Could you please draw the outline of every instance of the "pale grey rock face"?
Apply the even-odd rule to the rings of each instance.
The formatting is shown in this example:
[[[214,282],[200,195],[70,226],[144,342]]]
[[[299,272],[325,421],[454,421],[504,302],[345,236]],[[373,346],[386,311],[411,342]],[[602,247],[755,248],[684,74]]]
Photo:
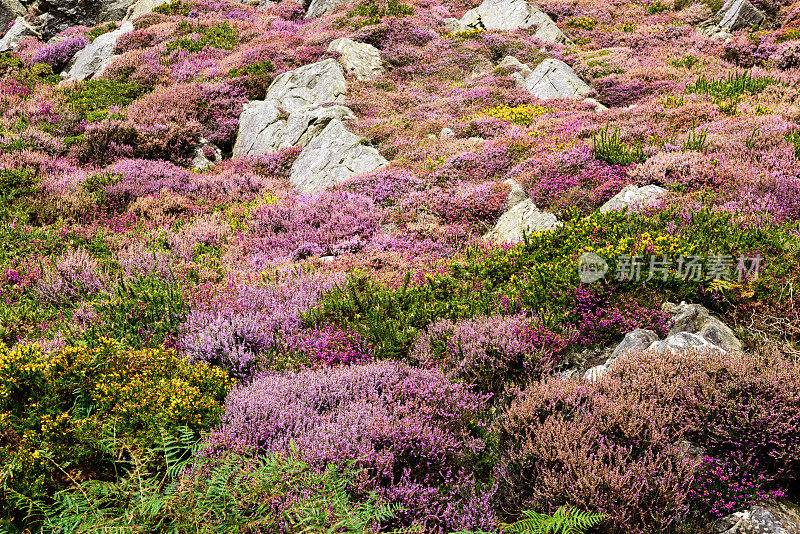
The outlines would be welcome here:
[[[326,59],[326,60],[301,67],[278,76],[269,87],[265,100],[277,102],[285,112],[291,113],[301,107],[329,103],[342,103],[346,90],[346,82],[341,65],[335,59]]]
[[[733,331],[721,321],[715,317],[711,316],[709,310],[698,304],[688,304],[684,302],[677,304],[667,302],[662,306],[662,310],[672,315],[672,325],[667,335],[672,335],[682,332],[687,332],[695,334],[709,342],[727,351],[739,352],[743,349],[741,343],[736,337]]]
[[[26,8],[17,0],[0,0],[0,35],[5,34],[9,28],[12,22],[13,22],[19,17],[24,16],[27,12]]]
[[[346,83],[342,68],[336,60],[329,59],[282,74],[269,87],[264,101],[256,101],[248,103],[240,116],[239,130],[233,152],[234,157],[263,154],[300,143],[305,137],[304,144],[314,135],[313,126],[335,117],[341,120],[353,114],[341,105],[319,108],[321,104],[343,101],[346,88]],[[310,126],[312,131],[308,132]]]
[[[125,20],[131,21],[140,16],[152,12],[157,7],[168,2],[170,0],[139,0],[130,6],[125,17]]]
[[[637,329],[626,334],[622,342],[618,344],[604,364],[598,365],[587,370],[583,379],[591,381],[599,380],[611,370],[617,358],[627,353],[641,352],[646,350],[659,340],[657,334],[651,330],[641,329]]]
[[[716,26],[729,32],[733,32],[745,28],[760,24],[764,20],[765,15],[746,0],[727,0],[720,10],[715,16],[713,20]]]
[[[455,18],[450,17],[442,20],[442,23],[446,31],[450,33],[456,33],[468,30],[466,26],[462,25],[460,21]]]
[[[60,32],[70,27],[78,25],[93,26],[105,22],[122,20],[134,0],[38,0],[38,10],[45,15],[39,18],[42,22],[41,32],[43,40],[48,40]]]
[[[509,209],[521,202],[529,198],[527,193],[518,182],[510,178],[502,182],[510,187],[507,204],[507,209]]]
[[[303,3],[306,10],[305,18],[314,18],[330,12],[334,11],[337,6],[342,3],[343,0],[310,0]]]
[[[539,99],[574,98],[581,99],[592,91],[591,87],[582,80],[565,62],[552,58],[548,58],[541,63],[528,75],[517,79],[517,83]]]
[[[16,50],[21,40],[26,37],[40,37],[36,30],[27,23],[22,16],[16,18],[13,26],[8,30],[0,41],[0,52],[12,50]]]
[[[669,352],[674,354],[684,352],[694,351],[724,352],[720,347],[695,334],[687,332],[679,332],[668,337],[651,345],[649,350],[653,351],[658,354],[663,354]]]
[[[460,21],[460,27],[464,29],[477,29],[507,31],[536,27],[535,37],[544,41],[559,43],[567,43],[571,42],[548,16],[523,0],[485,0],[481,5],[467,12]]]
[[[360,80],[367,80],[382,74],[384,70],[379,50],[371,45],[364,43],[360,43],[348,38],[339,38],[330,43],[328,50],[339,52],[340,54],[339,62],[347,73],[353,75]]]
[[[67,74],[66,79],[80,81],[90,79],[97,73],[104,70],[114,56],[114,48],[119,37],[134,30],[133,24],[129,22],[123,22],[118,29],[100,36],[77,54],[72,61],[72,65]]]
[[[630,206],[651,205],[657,204],[663,195],[668,192],[664,189],[655,185],[649,185],[641,187],[630,185],[624,188],[617,194],[599,208],[600,213],[611,211],[618,211]]]
[[[374,148],[362,145],[362,138],[348,131],[340,120],[334,118],[320,134],[313,138],[303,150],[292,166],[289,180],[298,191],[308,193],[315,193],[345,180],[352,176],[369,172],[384,166],[388,163]]]
[[[495,241],[499,243],[516,243],[523,240],[523,233],[530,234],[536,232],[551,230],[563,225],[554,214],[539,210],[529,198],[516,204],[500,217],[494,228],[484,236],[485,239]]]
[[[448,127],[444,127],[440,132],[439,137],[441,139],[450,139],[455,137],[455,133],[452,129]]]
[[[735,513],[717,520],[711,526],[711,534],[795,534],[800,533],[800,507],[785,500],[779,501],[770,501],[758,504],[745,511]]]
[[[196,149],[194,157],[192,161],[192,166],[194,169],[201,170],[208,168],[222,160],[222,152],[218,147],[207,140],[200,138],[200,146]],[[207,152],[212,152],[212,157],[207,156]]]

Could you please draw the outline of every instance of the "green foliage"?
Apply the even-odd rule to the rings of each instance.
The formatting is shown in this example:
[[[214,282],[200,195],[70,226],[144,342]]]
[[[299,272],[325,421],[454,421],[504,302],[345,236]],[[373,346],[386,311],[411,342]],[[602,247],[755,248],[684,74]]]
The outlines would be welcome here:
[[[699,133],[693,129],[688,134],[682,145],[682,151],[696,151],[701,152],[705,151],[708,146],[707,143],[707,129],[705,129]]]
[[[598,21],[596,19],[589,17],[579,17],[571,20],[567,22],[567,26],[587,30],[592,30],[598,25]]]
[[[484,30],[478,29],[474,29],[476,30],[459,31],[452,34],[453,37],[463,39],[476,39],[480,38]]]
[[[0,53],[0,78],[8,77],[16,80],[25,86],[31,89],[38,84],[43,83],[54,85],[61,81],[61,76],[52,72],[52,66],[40,63],[36,64],[29,68],[25,68],[22,60],[9,51]]]
[[[117,475],[108,481],[94,479],[81,482],[55,493],[51,501],[20,497],[16,500],[32,511],[28,519],[41,524],[47,531],[77,534],[99,534],[105,532],[193,534],[235,534],[247,532],[278,534],[283,532],[308,533],[366,534],[374,532],[380,524],[393,518],[397,507],[384,503],[372,492],[357,501],[347,492],[358,472],[350,464],[343,467],[331,464],[322,473],[297,458],[297,453],[256,458],[233,454],[218,458],[203,457],[195,432],[179,427],[175,436],[164,435],[157,445],[114,462]],[[102,440],[101,447],[110,452],[125,446],[119,439],[107,437]]]
[[[120,26],[114,22],[110,22],[105,24],[98,26],[91,30],[86,33],[86,35],[92,42],[98,37],[104,34],[117,30]]]
[[[601,160],[614,165],[629,165],[633,163],[640,163],[645,161],[646,157],[642,148],[641,144],[630,146],[620,139],[618,130],[609,131],[609,126],[607,125],[597,133],[593,134],[593,154],[596,159]]]
[[[691,93],[708,95],[723,113],[734,114],[740,100],[743,95],[759,93],[769,86],[782,83],[777,79],[766,75],[754,77],[747,71],[742,73],[730,73],[727,78],[707,79],[703,73],[698,78],[695,83],[686,85],[685,93]]]
[[[264,98],[267,90],[273,79],[275,66],[269,59],[263,61],[238,68],[230,69],[228,77],[247,77],[245,84],[249,100],[260,100]]]
[[[700,61],[698,58],[691,54],[689,54],[680,59],[670,60],[669,63],[672,66],[678,68],[685,68],[690,69],[699,63]]]
[[[800,131],[794,131],[786,133],[785,138],[788,143],[793,146],[794,150],[795,157],[800,160]]]
[[[122,82],[108,79],[86,80],[74,88],[63,90],[70,111],[91,122],[102,120],[108,116],[108,106],[115,106],[124,107],[146,93],[148,89],[134,82]]]
[[[600,513],[589,513],[572,507],[562,506],[552,516],[531,511],[522,511],[524,518],[512,524],[502,524],[502,528],[505,532],[523,534],[583,534],[587,529],[599,524],[606,516]]]
[[[179,49],[192,53],[201,52],[205,47],[231,50],[238,44],[239,38],[237,29],[227,21],[223,22],[206,25],[202,25],[189,22],[183,22],[178,26],[176,33],[183,36],[168,43],[166,47],[167,54]]]
[[[199,5],[195,2],[185,2],[181,0],[173,1],[158,6],[153,9],[154,13],[171,16],[171,15],[184,16],[184,17],[189,15],[192,9],[196,8]]]
[[[175,284],[169,283],[154,277],[148,277],[127,281],[121,280],[111,295],[102,295],[93,304],[98,315],[90,323],[85,330],[78,335],[70,332],[69,336],[77,343],[82,343],[92,347],[102,344],[104,338],[115,339],[135,348],[146,347],[158,347],[171,336],[175,334],[185,319],[186,305],[183,294]]]
[[[655,14],[660,13],[668,9],[668,5],[661,2],[661,0],[657,0],[647,7],[647,12],[652,15]]]
[[[20,520],[34,508],[21,506],[20,499],[32,499],[54,493],[79,478],[107,480],[115,475],[115,461],[159,443],[162,428],[185,426],[196,432],[214,426],[222,410],[222,402],[232,383],[224,371],[202,364],[191,364],[172,351],[161,349],[130,351],[113,341],[103,340],[96,348],[70,347],[48,355],[37,346],[18,347],[14,350],[0,349],[0,424],[4,430],[0,448],[0,516],[10,516]],[[112,451],[100,439],[108,435],[116,435],[118,439]]]
[[[375,0],[357,5],[347,13],[347,17],[365,19],[353,24],[358,27],[374,24],[379,24],[383,18],[388,16],[399,17],[413,15],[414,8],[398,0]]]
[[[0,170],[0,211],[5,212],[10,209],[15,201],[21,198],[35,193],[38,189],[38,182],[35,174],[32,170],[26,169],[15,169],[13,170]]]

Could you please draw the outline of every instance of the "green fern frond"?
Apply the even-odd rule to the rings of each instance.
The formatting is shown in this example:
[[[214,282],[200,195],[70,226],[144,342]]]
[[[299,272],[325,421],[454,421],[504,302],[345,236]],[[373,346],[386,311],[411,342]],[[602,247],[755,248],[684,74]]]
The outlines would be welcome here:
[[[601,513],[593,513],[580,510],[574,507],[562,506],[552,516],[532,511],[522,511],[523,519],[513,523],[500,525],[503,531],[515,534],[582,534],[588,529],[601,523],[607,516]]]

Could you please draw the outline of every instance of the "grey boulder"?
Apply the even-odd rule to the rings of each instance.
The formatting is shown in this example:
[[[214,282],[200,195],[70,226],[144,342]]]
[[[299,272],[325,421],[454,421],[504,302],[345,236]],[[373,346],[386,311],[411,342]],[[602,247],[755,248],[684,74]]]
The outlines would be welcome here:
[[[343,0],[305,0],[304,5],[306,11],[305,18],[314,18],[334,11],[337,6],[343,2]]]
[[[362,138],[348,131],[340,119],[334,119],[329,122],[322,132],[311,140],[292,165],[289,180],[299,192],[314,193],[344,181],[352,176],[369,172],[384,166],[388,163],[375,148],[363,145]]]
[[[360,80],[368,80],[383,73],[384,70],[379,50],[373,46],[365,43],[360,43],[348,38],[340,38],[332,41],[327,50],[335,51],[340,53],[339,62],[347,73],[353,75]]]
[[[523,234],[552,230],[563,225],[554,214],[540,210],[535,206],[532,200],[528,198],[517,203],[502,215],[490,232],[485,235],[484,239],[490,240],[500,243],[516,243],[523,240]]]
[[[520,184],[515,180],[510,178],[502,182],[509,187],[508,199],[506,208],[509,209],[529,198],[528,194]]]
[[[785,500],[771,501],[757,504],[742,512],[737,512],[714,521],[711,526],[710,533],[715,534],[795,534],[800,533],[800,507]]]
[[[641,187],[634,185],[628,185],[598,209],[602,213],[610,211],[620,211],[627,207],[640,206],[651,206],[657,204],[668,191],[656,185],[649,185]]]
[[[131,5],[128,9],[125,18],[125,20],[131,21],[140,16],[152,12],[157,7],[168,2],[170,0],[138,0]]]
[[[700,304],[688,304],[684,302],[677,304],[667,302],[662,306],[662,310],[672,315],[671,320],[672,324],[667,335],[673,335],[684,332],[695,334],[707,341],[727,351],[741,352],[742,348],[741,343],[730,328],[717,318],[710,315],[709,310]]]
[[[559,43],[569,43],[570,41],[547,15],[529,4],[524,0],[485,0],[482,4],[466,13],[459,22],[460,27],[456,28],[451,21],[449,25],[458,31],[475,29],[509,31],[521,29],[536,28],[534,36],[544,41]]]
[[[766,16],[746,0],[727,0],[715,16],[713,20],[718,27],[729,32],[733,32],[745,28],[761,24]]]
[[[78,25],[93,26],[104,22],[120,20],[125,16],[133,0],[38,0],[38,10],[45,15],[40,18],[43,22],[41,32],[43,40],[48,40],[60,32],[70,27]]]
[[[592,92],[592,88],[587,84],[564,62],[553,58],[547,58],[528,74],[524,70],[517,73],[517,83],[533,95],[541,99],[573,98],[580,99]]]
[[[21,15],[15,19],[14,25],[8,30],[0,41],[0,52],[12,50],[16,50],[21,40],[27,37],[40,37],[37,31],[30,25],[25,20]]]
[[[342,104],[346,90],[346,82],[341,65],[335,59],[328,59],[281,74],[273,81],[268,90],[265,100],[276,102],[285,112],[290,113],[301,107],[335,102]]]
[[[24,16],[27,12],[26,8],[17,0],[0,0],[0,34],[4,34],[9,28],[12,22],[13,22],[19,17]]]
[[[66,75],[66,80],[72,80],[81,81],[89,79],[105,69],[114,57],[114,50],[118,39],[123,35],[134,30],[133,24],[129,22],[123,22],[118,29],[100,36],[82,50],[73,58],[72,65]]]
[[[649,350],[653,351],[658,354],[689,352],[694,352],[698,351],[703,352],[722,352],[721,348],[696,334],[685,332],[679,332],[668,337],[651,345]]]
[[[618,358],[625,354],[645,351],[655,343],[659,341],[658,336],[651,330],[641,329],[637,329],[626,334],[622,342],[618,344],[604,364],[595,366],[586,371],[584,375],[584,379],[591,381],[599,380],[610,371],[613,365]]]

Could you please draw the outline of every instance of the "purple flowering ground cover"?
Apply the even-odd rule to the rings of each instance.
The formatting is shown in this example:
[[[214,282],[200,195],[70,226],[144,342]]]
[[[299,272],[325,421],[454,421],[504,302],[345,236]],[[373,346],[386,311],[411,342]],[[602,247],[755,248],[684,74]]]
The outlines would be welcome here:
[[[456,25],[480,0],[381,0],[304,1],[174,0],[124,16],[114,2],[22,1],[28,33],[0,55],[0,532],[346,533],[399,532],[499,534],[532,511],[550,516],[567,506],[599,518],[579,531],[606,534],[682,534],[711,532],[712,522],[754,506],[800,502],[800,22],[800,2],[763,0],[749,4],[764,17],[713,37],[720,1],[543,0],[534,4],[565,37],[545,40],[535,26],[518,28],[508,22],[534,5],[523,0],[487,0],[504,11],[508,28]],[[586,379],[633,330],[668,339],[678,326],[664,302],[701,304],[739,339],[733,350],[623,350],[599,379]],[[342,63],[345,89],[305,108],[318,79],[275,104],[269,150],[241,151],[255,102],[275,97],[292,70]],[[561,61],[588,86],[584,95],[552,99],[519,82],[549,58]],[[348,64],[348,50],[328,48],[347,37],[380,60],[367,76]],[[356,138],[348,154],[323,155],[320,133],[341,125]],[[659,197],[618,210],[603,207],[625,188],[661,187]],[[296,179],[312,154],[331,165],[314,173],[329,186],[305,190]],[[586,253],[598,255],[610,269],[598,280],[581,279],[578,260]],[[102,45],[108,49],[88,79],[72,79],[71,68]],[[515,212],[553,223],[523,233]],[[380,154],[380,164],[363,173],[356,153]],[[639,257],[642,277],[624,261]],[[672,266],[652,274],[656,259]],[[760,257],[757,272],[741,270]]]

